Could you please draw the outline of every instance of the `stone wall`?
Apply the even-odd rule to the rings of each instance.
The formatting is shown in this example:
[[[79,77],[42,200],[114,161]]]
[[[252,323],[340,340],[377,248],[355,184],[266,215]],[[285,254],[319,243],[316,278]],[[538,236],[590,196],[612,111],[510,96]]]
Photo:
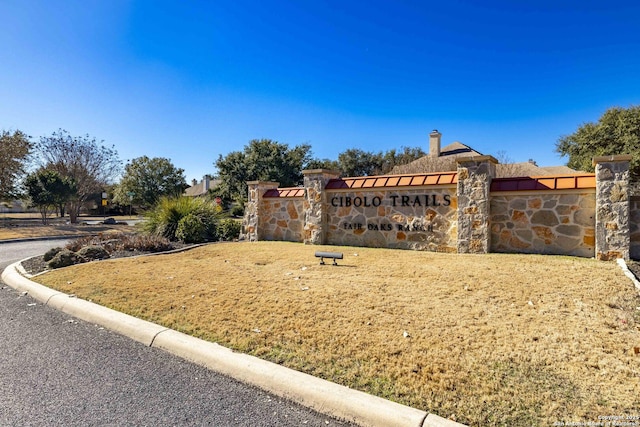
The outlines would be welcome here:
[[[334,171],[320,170],[304,171],[304,187],[285,189],[277,188],[277,182],[249,182],[249,201],[246,208],[241,240],[285,240],[304,243],[377,247],[468,253],[507,252],[573,255],[608,260],[618,258],[640,258],[640,196],[630,191],[628,169],[630,156],[611,156],[595,159],[596,174],[509,178],[495,179],[495,160],[488,155],[459,160],[458,171],[451,172],[347,178],[339,178]]]
[[[265,223],[263,208],[263,198],[267,191],[277,191],[279,183],[275,182],[261,181],[253,181],[247,182],[248,190],[248,200],[246,206],[240,234],[240,240],[253,241],[263,240],[262,229]]]
[[[303,171],[304,179],[304,186],[306,190],[305,201],[305,211],[304,240],[305,244],[323,244],[326,240],[326,223],[327,197],[325,189],[328,182],[339,177],[339,172],[320,169]]]
[[[588,257],[593,257],[595,249],[595,190],[587,192],[566,192],[559,191],[543,193],[539,192],[495,193],[491,196],[491,252],[558,254]]]
[[[261,240],[289,241],[294,242],[302,242],[304,234],[304,197],[292,197],[272,198],[266,197],[262,199],[262,211],[260,227],[261,231]]]
[[[457,251],[461,253],[488,253],[490,244],[490,193],[491,183],[496,174],[495,167],[497,160],[490,156],[478,156],[469,158],[459,158],[458,163],[458,185],[457,192],[459,200],[458,207],[458,222],[459,226],[457,247]]]
[[[596,246],[595,257],[600,260],[610,260],[618,258],[628,259],[630,251],[630,212],[629,163],[631,156],[604,156],[594,158],[593,163],[595,167],[596,181]]]
[[[327,244],[340,245],[395,248],[447,252],[456,252],[457,237],[457,199],[455,186],[443,187],[422,186],[409,189],[390,188],[373,191],[327,191],[329,203],[327,211],[328,215]]]

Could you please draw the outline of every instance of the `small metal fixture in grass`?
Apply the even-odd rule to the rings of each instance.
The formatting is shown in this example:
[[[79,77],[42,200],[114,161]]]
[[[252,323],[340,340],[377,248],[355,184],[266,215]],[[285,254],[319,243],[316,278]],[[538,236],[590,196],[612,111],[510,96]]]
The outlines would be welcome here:
[[[320,264],[325,265],[324,258],[332,258],[333,260],[333,265],[338,265],[336,261],[336,259],[343,259],[343,253],[333,252],[328,252],[316,251],[315,253],[315,257],[317,257],[321,258]]]

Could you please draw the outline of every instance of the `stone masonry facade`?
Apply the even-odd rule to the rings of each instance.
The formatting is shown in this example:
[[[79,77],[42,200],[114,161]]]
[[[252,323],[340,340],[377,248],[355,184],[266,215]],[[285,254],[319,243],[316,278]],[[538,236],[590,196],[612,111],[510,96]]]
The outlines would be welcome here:
[[[632,193],[630,200],[630,258],[640,260],[640,187],[637,192]]]
[[[596,221],[600,225],[596,230],[596,258],[606,260],[621,258],[628,259],[630,246],[630,208],[629,167],[630,156],[618,156],[615,162],[613,157],[606,156],[593,158],[596,177],[596,191],[598,195],[596,202]]]
[[[532,192],[514,193],[507,195],[496,193],[491,199],[491,252],[555,254],[562,254],[585,257],[593,257],[595,248],[595,191],[588,192],[557,192],[560,194],[537,194]]]
[[[491,183],[496,174],[495,167],[497,160],[490,156],[479,156],[470,158],[463,158],[458,160],[458,224],[459,229],[458,242],[458,252],[465,253],[488,253],[490,244],[490,191]]]
[[[336,172],[325,170],[304,171],[304,187],[280,188],[273,182],[249,182],[249,201],[246,207],[241,239],[250,241],[263,240],[282,240],[317,245],[321,244],[378,247],[445,252],[474,253],[497,252],[555,254],[597,258],[603,260],[622,258],[640,259],[640,192],[629,188],[629,156],[613,156],[595,159],[596,174],[494,179],[496,160],[489,155],[458,159],[458,171],[440,173],[347,178],[340,178]]]
[[[301,242],[304,234],[304,222],[303,199],[299,198],[284,198],[280,200],[272,201],[263,199],[262,206],[262,210],[264,217],[264,221],[262,222],[261,231],[265,237],[271,240]]]
[[[333,245],[380,247],[447,252],[456,252],[457,228],[456,211],[457,201],[455,186],[432,188],[422,186],[410,189],[398,190],[392,188],[376,191],[339,191],[330,193],[327,239],[325,243]]]

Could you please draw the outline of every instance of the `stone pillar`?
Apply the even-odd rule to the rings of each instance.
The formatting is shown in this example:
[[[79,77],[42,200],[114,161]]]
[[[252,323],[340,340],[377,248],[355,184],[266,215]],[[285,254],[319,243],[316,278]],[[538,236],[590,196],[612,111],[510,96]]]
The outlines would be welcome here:
[[[476,156],[472,157],[459,158],[457,170],[458,174],[457,196],[458,200],[458,230],[457,247],[458,253],[474,253],[481,254],[488,253],[490,249],[490,193],[491,181],[495,177],[497,160],[491,156]]]
[[[305,214],[304,233],[304,244],[320,245],[325,243],[326,231],[328,222],[327,213],[327,199],[325,189],[326,184],[329,180],[339,178],[339,173],[335,171],[321,169],[303,170],[305,193],[304,210]]]
[[[596,177],[596,243],[595,255],[597,260],[610,260],[618,258],[629,259],[630,241],[629,174],[629,162],[633,156],[627,155],[607,156],[595,157],[593,161]]]
[[[277,189],[279,184],[278,182],[254,181],[247,182],[248,188],[248,200],[246,206],[239,240],[254,241],[260,240],[261,236],[261,221],[265,221],[262,217],[262,201],[264,193],[270,189]]]

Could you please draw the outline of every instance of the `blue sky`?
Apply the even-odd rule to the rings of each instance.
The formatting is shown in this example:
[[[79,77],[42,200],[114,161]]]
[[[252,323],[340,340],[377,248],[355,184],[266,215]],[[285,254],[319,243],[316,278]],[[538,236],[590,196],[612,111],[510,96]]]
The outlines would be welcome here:
[[[315,157],[334,159],[348,147],[378,152],[405,146],[427,148],[429,131],[437,128],[443,135],[443,144],[460,141],[487,155],[503,152],[514,161],[536,160],[543,167],[567,162],[553,151],[559,137],[573,132],[582,123],[596,120],[608,107],[640,104],[640,3],[629,1],[387,1],[290,1],[214,0],[208,1],[40,0],[0,0],[0,129],[21,130],[35,137],[49,135],[60,127],[75,135],[89,134],[115,147],[124,161],[141,156],[165,157],[184,170],[188,180],[213,172],[217,157],[242,148],[253,138],[268,138],[293,146],[308,142]]]

